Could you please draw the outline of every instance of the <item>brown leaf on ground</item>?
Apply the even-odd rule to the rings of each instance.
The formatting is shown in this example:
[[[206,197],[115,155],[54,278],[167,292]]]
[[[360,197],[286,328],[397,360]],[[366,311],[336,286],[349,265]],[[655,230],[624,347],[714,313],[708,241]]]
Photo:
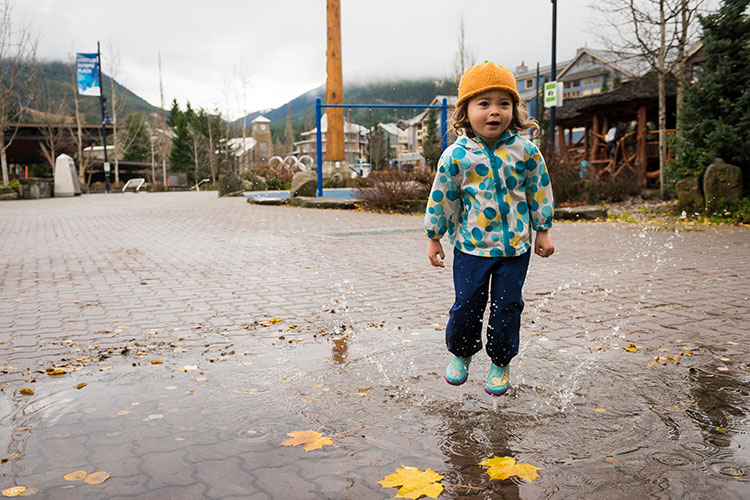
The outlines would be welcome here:
[[[283,442],[282,445],[287,446],[291,446],[304,445],[305,452],[321,448],[326,445],[331,445],[333,444],[330,438],[324,436],[320,433],[312,430],[300,431],[286,434],[292,438]]]

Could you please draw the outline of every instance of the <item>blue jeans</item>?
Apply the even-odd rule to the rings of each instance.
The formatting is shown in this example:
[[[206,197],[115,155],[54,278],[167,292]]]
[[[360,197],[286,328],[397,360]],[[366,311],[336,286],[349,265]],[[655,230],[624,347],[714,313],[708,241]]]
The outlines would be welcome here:
[[[453,276],[456,299],[450,310],[450,315],[446,330],[446,346],[453,355],[464,357],[471,356],[482,350],[482,322],[487,303],[489,290],[491,301],[486,350],[493,363],[499,366],[507,365],[518,352],[519,344],[520,319],[524,306],[521,293],[529,263],[530,250],[519,256],[509,257],[480,257],[467,254],[454,248]]]

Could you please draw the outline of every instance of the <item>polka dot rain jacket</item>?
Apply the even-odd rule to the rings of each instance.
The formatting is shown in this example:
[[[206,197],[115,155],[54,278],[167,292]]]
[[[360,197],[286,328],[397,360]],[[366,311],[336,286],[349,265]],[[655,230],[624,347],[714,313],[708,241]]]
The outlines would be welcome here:
[[[531,226],[536,231],[551,228],[554,209],[552,188],[544,159],[535,144],[517,133],[506,130],[491,149],[479,138],[461,137],[443,152],[429,198],[425,218],[425,235],[432,239],[440,239],[447,231],[450,242],[461,252],[478,256],[505,257],[521,255],[531,247]]]

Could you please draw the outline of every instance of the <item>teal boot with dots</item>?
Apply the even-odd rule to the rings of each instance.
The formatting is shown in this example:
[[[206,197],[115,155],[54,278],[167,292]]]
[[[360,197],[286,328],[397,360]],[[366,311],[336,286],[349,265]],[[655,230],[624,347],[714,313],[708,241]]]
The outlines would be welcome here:
[[[449,384],[457,386],[463,384],[468,379],[468,368],[471,361],[471,356],[465,357],[454,356],[446,369],[445,375],[445,379]]]

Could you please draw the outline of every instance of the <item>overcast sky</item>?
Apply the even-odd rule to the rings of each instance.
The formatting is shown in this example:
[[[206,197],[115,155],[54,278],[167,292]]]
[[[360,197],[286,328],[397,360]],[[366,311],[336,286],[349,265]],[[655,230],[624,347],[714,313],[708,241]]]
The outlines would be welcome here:
[[[16,25],[23,23],[38,37],[38,54],[41,59],[73,61],[75,52],[95,52],[97,40],[101,43],[104,72],[112,75],[113,55],[119,55],[119,67],[114,73],[115,79],[152,104],[160,106],[158,60],[160,51],[165,104],[176,98],[182,105],[189,100],[194,108],[219,109],[233,117],[261,109],[276,107],[304,92],[325,83],[326,0],[168,0],[11,0]],[[391,78],[446,77],[450,74],[456,49],[459,20],[463,15],[468,45],[474,49],[478,62],[488,59],[513,69],[524,61],[529,68],[551,63],[551,0],[474,0],[467,2],[440,0],[341,0],[344,82],[381,80]],[[558,0],[557,61],[571,59],[579,47],[600,45],[591,24],[598,22],[597,13],[587,6],[591,0]]]

